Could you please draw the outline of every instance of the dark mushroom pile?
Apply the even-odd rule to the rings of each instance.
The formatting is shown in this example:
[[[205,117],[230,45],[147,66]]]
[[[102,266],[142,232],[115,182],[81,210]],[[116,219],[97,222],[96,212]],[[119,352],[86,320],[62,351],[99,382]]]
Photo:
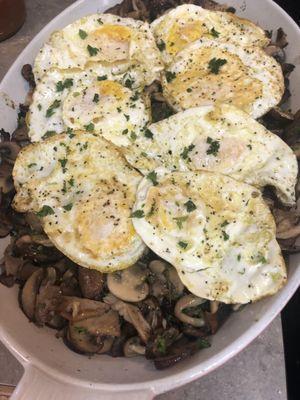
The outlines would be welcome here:
[[[150,251],[136,264],[125,270],[109,274],[105,274],[76,265],[55,248],[43,231],[38,217],[34,213],[20,214],[13,210],[11,203],[15,193],[12,178],[12,170],[18,152],[29,143],[25,118],[35,85],[31,65],[23,65],[22,74],[29,84],[30,90],[25,104],[20,104],[17,129],[11,135],[1,128],[0,133],[0,238],[11,235],[11,241],[4,254],[0,267],[0,282],[9,287],[16,283],[20,285],[19,305],[29,320],[40,326],[47,326],[57,330],[57,336],[62,338],[67,346],[78,353],[87,355],[107,353],[114,357],[132,357],[141,355],[154,362],[156,368],[161,369],[169,367],[199,351],[210,346],[207,338],[216,332],[236,307],[196,297],[183,286],[174,268]],[[281,137],[294,151],[298,159],[300,158],[300,110],[294,115],[283,106],[290,96],[289,77],[295,66],[286,62],[284,49],[287,45],[287,38],[282,29],[278,29],[275,40],[264,50],[281,64],[285,80],[285,92],[280,105],[270,111],[259,120],[270,130]],[[277,238],[283,251],[288,254],[300,251],[300,183],[297,189],[297,207],[287,208],[278,203],[272,191],[267,188],[264,195],[274,215],[277,227]],[[107,11],[121,16],[151,21],[169,9],[183,3],[193,3],[209,9],[235,12],[233,8],[208,0],[125,0]],[[156,81],[146,89],[151,98],[153,122],[159,121],[173,114],[174,110],[169,106],[163,95],[160,83]]]

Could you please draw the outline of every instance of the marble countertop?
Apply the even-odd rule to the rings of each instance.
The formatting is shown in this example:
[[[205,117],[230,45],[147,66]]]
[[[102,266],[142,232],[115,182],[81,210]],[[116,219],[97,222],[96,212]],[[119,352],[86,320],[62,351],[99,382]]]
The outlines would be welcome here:
[[[281,320],[278,316],[264,332],[243,351],[222,367],[194,382],[168,393],[158,396],[157,400],[203,400],[283,400],[287,399],[286,390],[284,356],[282,339]],[[25,24],[16,35],[0,44],[0,81],[17,56],[29,42],[42,28],[45,24],[74,1],[71,0],[25,0],[27,8],[27,18]],[[0,342],[0,383],[16,385],[21,377],[23,372],[22,367]]]

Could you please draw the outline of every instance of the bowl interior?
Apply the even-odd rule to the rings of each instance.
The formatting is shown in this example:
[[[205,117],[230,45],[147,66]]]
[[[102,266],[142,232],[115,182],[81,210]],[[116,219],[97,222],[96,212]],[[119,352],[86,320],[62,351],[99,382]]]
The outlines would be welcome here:
[[[169,370],[156,371],[150,363],[140,358],[127,359],[121,358],[116,359],[106,356],[95,356],[90,359],[72,352],[65,347],[61,340],[55,339],[55,331],[48,328],[41,329],[30,323],[20,310],[18,303],[17,288],[8,289],[0,284],[0,318],[2,326],[0,330],[2,340],[22,362],[30,361],[44,369],[54,373],[58,371],[63,376],[75,380],[79,383],[85,381],[97,386],[98,383],[120,384],[143,383],[147,386],[152,380],[152,386],[164,381],[166,390],[206,373],[224,362],[246,345],[266,327],[286,303],[297,287],[300,281],[300,269],[296,267],[300,261],[300,255],[293,255],[290,260],[288,285],[276,295],[248,306],[241,312],[234,313],[221,329],[212,339],[212,347],[201,352]],[[84,15],[97,11],[102,11],[118,1],[79,1],[51,22],[31,43],[20,56],[7,74],[0,87],[0,103],[1,127],[11,131],[15,128],[17,108],[13,109],[11,99],[15,104],[24,101],[28,87],[19,73],[23,64],[32,62],[41,45],[52,31],[61,27]],[[225,2],[237,8],[237,14],[257,22],[266,29],[275,31],[280,26],[287,32],[290,44],[287,50],[287,61],[298,65],[291,78],[291,108],[295,110],[300,107],[300,92],[295,92],[300,80],[300,56],[295,52],[299,49],[300,31],[288,16],[270,0],[251,0],[245,1],[233,0]],[[1,254],[8,241],[4,239],[0,243]]]

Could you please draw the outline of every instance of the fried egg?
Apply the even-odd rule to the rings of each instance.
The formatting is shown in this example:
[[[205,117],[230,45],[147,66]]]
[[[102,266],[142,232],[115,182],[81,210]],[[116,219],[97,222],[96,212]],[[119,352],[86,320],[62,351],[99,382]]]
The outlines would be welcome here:
[[[18,212],[34,212],[40,218],[45,232],[56,247],[69,258],[81,266],[98,270],[104,272],[110,272],[131,266],[139,259],[144,250],[145,246],[135,230],[130,217],[135,198],[137,186],[141,178],[140,174],[128,165],[125,160],[113,145],[105,140],[90,133],[69,131],[68,134],[57,135],[47,140],[29,145],[20,152],[14,165],[13,176],[16,192],[13,205]]]
[[[162,68],[162,62],[151,31],[148,23],[128,18],[123,18],[109,14],[94,14],[79,19],[62,29],[53,33],[37,55],[34,65],[34,76],[38,82],[43,75],[53,68],[61,70],[83,70],[88,68],[94,70],[100,75],[112,75],[123,79],[131,83],[134,88],[147,85],[157,79]]]
[[[190,43],[202,38],[210,39],[222,42],[227,42],[242,46],[256,45],[254,46],[264,47],[268,45],[271,40],[266,36],[265,31],[249,20],[241,18],[229,12],[211,11],[192,4],[183,4],[173,9],[156,20],[151,24],[151,28],[156,40],[157,45],[161,49],[163,60],[168,65],[179,51],[183,49]]]
[[[176,268],[183,283],[195,296],[227,303],[248,303],[276,293],[286,281],[286,269],[280,248],[275,238],[276,228],[273,217],[258,190],[251,186],[221,174],[204,171],[192,172],[167,172],[163,169],[157,169],[155,182],[145,176],[138,187],[137,198],[132,215],[135,229],[145,242],[155,253],[169,262]]]
[[[222,173],[230,176],[237,180],[253,185],[259,188],[269,185],[274,187],[281,202],[287,205],[295,205],[295,188],[298,171],[298,166],[296,156],[288,145],[276,135],[271,132],[243,111],[231,105],[220,104],[213,106],[203,106],[183,111],[159,122],[150,125],[139,133],[136,140],[124,153],[130,164],[146,175],[159,166],[163,166],[169,170],[178,170],[182,171],[195,170],[205,170]]]
[[[117,81],[106,79],[106,76],[98,76],[88,71],[72,73],[67,71],[54,71],[50,72],[38,83],[34,92],[27,119],[29,130],[29,136],[33,142],[42,140],[52,135],[64,132],[68,128],[79,130],[86,130],[101,135],[106,139],[118,146],[128,146],[135,138],[134,130],[141,129],[149,122],[150,116],[149,98],[137,91],[124,86]]]
[[[173,107],[178,111],[198,106],[214,104],[216,102],[226,102],[244,110],[254,118],[258,118],[280,102],[284,89],[284,81],[281,67],[274,58],[267,55],[261,48],[253,46],[243,47],[228,43],[222,43],[210,40],[202,39],[189,45],[178,54],[165,72],[163,78],[163,91],[166,98]]]

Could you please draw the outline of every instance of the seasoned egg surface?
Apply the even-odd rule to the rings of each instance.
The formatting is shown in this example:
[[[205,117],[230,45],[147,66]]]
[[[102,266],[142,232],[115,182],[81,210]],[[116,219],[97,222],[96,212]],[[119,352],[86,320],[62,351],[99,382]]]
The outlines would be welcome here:
[[[220,104],[216,106],[205,106],[194,108],[180,112],[164,120],[150,125],[139,133],[135,142],[124,151],[127,160],[144,174],[148,174],[157,167],[163,166],[170,170],[205,170],[222,173],[230,176],[237,180],[253,185],[259,188],[269,185],[275,187],[279,198],[285,205],[293,205],[295,201],[295,187],[298,170],[297,160],[295,155],[288,145],[243,111],[233,106],[225,104]]]
[[[46,140],[28,146],[19,153],[13,171],[14,184],[17,192],[13,203],[16,210],[21,212],[34,211],[41,219],[44,230],[56,247],[70,259],[82,266],[105,272],[109,272],[125,268],[135,263],[146,248],[135,230],[130,217],[135,198],[137,186],[141,178],[140,174],[130,167],[125,160],[113,146],[105,140],[90,133],[69,131],[69,133],[56,136]]]
[[[79,130],[86,130],[101,135],[106,139],[118,146],[128,146],[135,138],[134,130],[143,128],[149,122],[150,112],[148,99],[137,91],[129,88],[114,80],[107,79],[107,76],[99,75],[89,71],[74,72],[53,70],[43,77],[38,83],[34,92],[27,119],[31,141],[38,141],[55,134],[64,132],[68,128]]]
[[[144,86],[156,80],[162,68],[161,59],[148,23],[128,18],[122,18],[109,14],[93,14],[80,19],[60,30],[53,33],[47,43],[43,46],[35,60],[34,73],[36,80],[40,80],[43,75],[52,68],[63,70],[82,70],[87,68],[122,77],[134,87]]]
[[[204,171],[194,172],[167,172],[160,169],[155,172],[155,178],[144,177],[138,188],[137,199],[133,211],[133,222],[136,230],[147,245],[157,254],[172,264],[176,268],[183,283],[191,292],[200,297],[230,303],[247,303],[277,292],[286,280],[286,271],[280,248],[275,238],[275,222],[259,191],[250,185],[242,183],[224,175]]]
[[[270,41],[267,37],[264,30],[259,27],[249,20],[241,18],[231,13],[216,11],[211,11],[195,5],[189,4],[184,4],[173,9],[156,20],[151,24],[151,28],[156,40],[158,46],[161,50],[164,62],[167,64],[171,62],[175,55],[189,44],[201,38],[205,38],[221,42],[227,42],[238,45],[243,46],[255,45],[260,47],[264,47],[268,45]]]
[[[252,46],[244,47],[203,39],[192,43],[178,54],[165,72],[162,80],[164,95],[173,107],[178,111],[198,106],[213,104],[218,101],[231,104],[245,111],[255,118],[260,117],[280,102],[284,89],[284,82],[281,68],[274,58],[267,55],[261,48]]]

